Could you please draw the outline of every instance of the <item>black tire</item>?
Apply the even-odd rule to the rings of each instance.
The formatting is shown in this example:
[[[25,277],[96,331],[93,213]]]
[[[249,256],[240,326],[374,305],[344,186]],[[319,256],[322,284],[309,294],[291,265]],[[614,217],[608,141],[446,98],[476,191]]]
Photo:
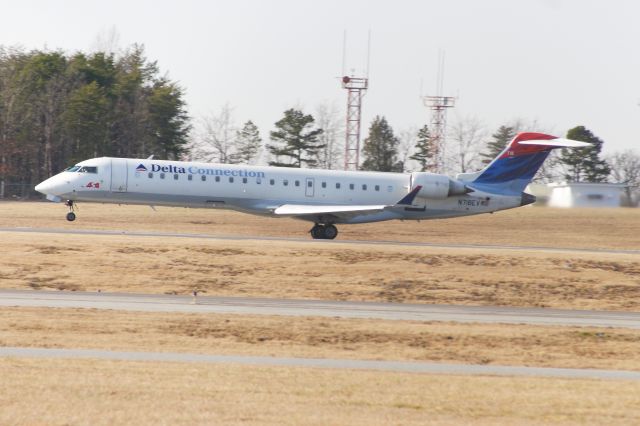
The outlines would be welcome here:
[[[325,237],[325,227],[321,225],[315,225],[311,230],[311,235],[313,239],[324,239]]]
[[[75,220],[76,218],[76,217],[75,213],[71,212],[70,212],[66,214],[66,219],[71,222]]]
[[[326,225],[324,228],[324,236],[322,236],[326,239],[330,239],[332,240],[336,238],[338,234],[338,232],[337,228],[333,225]]]

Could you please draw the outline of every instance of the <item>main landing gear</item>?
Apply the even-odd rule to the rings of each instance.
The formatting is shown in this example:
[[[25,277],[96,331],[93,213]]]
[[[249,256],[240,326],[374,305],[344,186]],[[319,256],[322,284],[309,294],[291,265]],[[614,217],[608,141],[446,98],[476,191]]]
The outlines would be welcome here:
[[[71,200],[67,200],[65,203],[65,205],[69,207],[69,213],[67,213],[66,218],[70,222],[75,220],[76,218],[74,202]]]
[[[337,228],[332,224],[315,224],[310,231],[311,235],[313,239],[335,239],[338,234]]]

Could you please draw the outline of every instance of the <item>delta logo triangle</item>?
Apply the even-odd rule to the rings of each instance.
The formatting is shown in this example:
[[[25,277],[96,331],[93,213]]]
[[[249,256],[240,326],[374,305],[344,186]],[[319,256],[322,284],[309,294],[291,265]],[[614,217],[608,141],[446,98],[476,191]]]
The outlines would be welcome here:
[[[138,172],[146,172],[147,170],[147,169],[143,164],[139,164],[135,170]]]

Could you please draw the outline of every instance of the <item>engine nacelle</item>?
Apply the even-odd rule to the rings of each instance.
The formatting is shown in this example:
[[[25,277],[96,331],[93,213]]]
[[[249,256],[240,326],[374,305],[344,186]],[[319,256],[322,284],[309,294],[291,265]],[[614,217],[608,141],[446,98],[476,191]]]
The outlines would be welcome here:
[[[418,192],[417,197],[432,199],[444,199],[450,196],[457,195],[463,195],[473,191],[462,182],[443,175],[424,172],[412,173],[412,188],[419,186],[423,188]]]

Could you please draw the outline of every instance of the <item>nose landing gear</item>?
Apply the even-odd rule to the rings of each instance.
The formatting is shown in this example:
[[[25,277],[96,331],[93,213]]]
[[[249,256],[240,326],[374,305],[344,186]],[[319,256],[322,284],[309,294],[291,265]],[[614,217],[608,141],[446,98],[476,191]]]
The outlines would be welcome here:
[[[311,235],[313,239],[334,239],[338,236],[338,231],[336,227],[332,224],[315,224],[310,231]]]
[[[68,214],[67,212],[66,219],[71,222],[75,220],[76,218],[74,202],[71,200],[67,200],[65,203],[65,205],[69,207],[70,210]]]

